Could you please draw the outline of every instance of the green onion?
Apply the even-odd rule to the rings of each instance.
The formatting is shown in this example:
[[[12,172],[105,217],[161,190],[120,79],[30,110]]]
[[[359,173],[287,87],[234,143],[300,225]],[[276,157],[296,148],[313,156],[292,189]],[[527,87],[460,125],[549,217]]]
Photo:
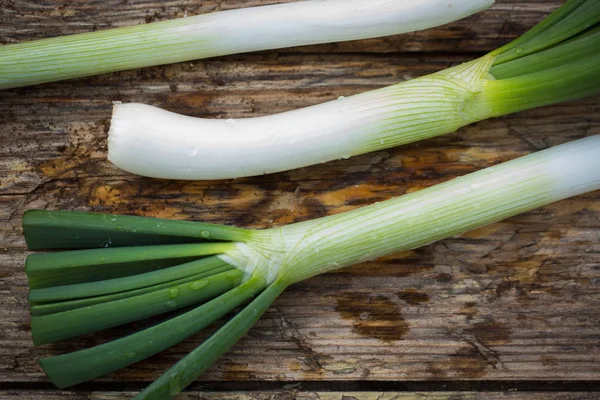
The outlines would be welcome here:
[[[430,75],[377,90],[303,109],[269,116],[236,120],[212,120],[187,117],[142,104],[115,104],[108,142],[108,159],[118,167],[128,172],[150,177],[178,179],[227,179],[278,172],[371,152],[452,132],[466,125],[489,118],[592,95],[600,91],[600,3],[596,0],[569,0],[564,5],[519,39],[479,59]]]
[[[368,0],[311,0],[219,12],[148,24],[0,46],[0,89],[11,88],[104,73],[245,52],[331,42],[370,38],[427,29],[454,21],[490,7],[495,0]]]
[[[36,268],[28,270],[38,280],[40,270],[52,277],[53,267],[57,270],[56,278],[63,276],[68,280],[67,271],[75,273],[79,283],[63,286],[56,280],[44,281],[51,286],[32,289],[32,293],[51,293],[42,304],[33,304],[32,333],[37,345],[158,314],[180,307],[214,299],[156,325],[108,343],[74,352],[42,359],[40,363],[52,382],[62,388],[92,379],[144,359],[177,343],[203,329],[247,301],[247,305],[196,349],[185,357],[139,395],[135,399],[168,399],[185,388],[243,336],[287,286],[308,278],[364,261],[425,245],[565,198],[600,189],[600,135],[587,138],[533,154],[413,193],[337,215],[265,230],[249,230],[201,223],[163,220],[128,216],[104,216],[99,214],[52,211],[28,211],[23,219],[26,238],[38,249],[67,248],[71,239],[73,248],[92,247],[96,249],[52,253],[47,256],[34,254]],[[116,287],[122,292],[112,293],[101,273],[94,273],[91,279],[84,279],[76,271],[91,265],[88,257],[73,257],[83,251],[110,255],[111,265],[149,259],[148,255],[161,256],[154,245],[160,239],[184,243],[164,249],[180,249],[183,259],[192,256],[198,259],[184,264],[185,273],[176,265],[147,272],[132,270],[132,274],[110,279],[129,284]],[[112,232],[128,233],[110,245],[128,246],[140,239],[141,245],[116,249],[103,248],[104,242],[96,240]],[[85,285],[92,297],[81,298],[80,285]],[[194,248],[207,249],[211,241],[216,245],[211,251],[189,251]],[[36,230],[44,226],[45,237]],[[176,259],[177,254],[168,254],[165,258]],[[185,244],[190,240],[197,241],[196,245]],[[100,272],[103,264],[94,264]],[[159,279],[148,279],[149,274]]]

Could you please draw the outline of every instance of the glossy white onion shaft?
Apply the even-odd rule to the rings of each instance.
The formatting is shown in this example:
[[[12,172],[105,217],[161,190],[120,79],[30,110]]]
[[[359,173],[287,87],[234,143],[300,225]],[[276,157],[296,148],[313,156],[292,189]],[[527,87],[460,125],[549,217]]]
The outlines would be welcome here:
[[[257,272],[269,280],[283,279],[288,283],[296,282],[322,273],[386,255],[415,248],[458,234],[573,196],[600,189],[600,134],[538,152],[400,197],[332,216],[252,233],[252,238],[223,257],[225,261],[247,271],[247,276]]]
[[[452,22],[487,8],[493,4],[493,0],[310,0],[218,12],[148,24],[0,46],[0,89],[15,87],[116,71],[245,52],[377,37],[421,30]]]
[[[208,28],[216,33],[224,54],[306,45],[371,38],[417,31],[439,26],[465,17],[490,7],[494,0],[349,0],[309,0],[266,6],[233,10],[213,14],[212,27]]]
[[[362,154],[452,132],[463,126],[489,117],[490,107],[476,100],[487,77],[494,56],[485,56],[475,61],[463,64],[431,75],[384,88],[302,109],[269,116],[234,120],[216,120],[187,117],[146,105],[133,103],[115,105],[108,141],[109,160],[123,170],[140,175],[158,178],[183,179],[228,179],[277,172]]]

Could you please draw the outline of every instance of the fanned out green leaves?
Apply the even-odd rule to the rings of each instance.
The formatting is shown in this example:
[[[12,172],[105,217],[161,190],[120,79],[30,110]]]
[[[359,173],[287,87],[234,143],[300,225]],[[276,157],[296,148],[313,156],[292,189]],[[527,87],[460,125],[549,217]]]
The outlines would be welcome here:
[[[243,275],[241,271],[233,269],[212,275],[199,274],[197,278],[189,282],[173,285],[168,288],[159,289],[145,294],[73,309],[61,312],[40,316],[32,316],[31,322],[34,344],[39,345],[54,342],[138,320],[171,311],[210,299],[238,285],[241,281]]]
[[[174,345],[205,328],[264,289],[265,282],[258,280],[249,281],[229,291],[209,302],[192,310],[154,326],[122,338],[97,346],[71,353],[47,358],[40,360],[40,364],[52,382],[60,388],[68,387],[103,375],[142,360]],[[208,349],[205,364],[210,365],[212,360],[211,353],[218,350]]]
[[[100,376],[144,359],[177,343],[211,324],[264,289],[267,285],[263,278],[253,277],[244,282],[244,274],[218,257],[236,246],[236,241],[249,237],[249,231],[211,224],[125,216],[39,210],[27,212],[22,222],[28,245],[34,249],[74,248],[79,250],[30,255],[26,263],[26,270],[31,289],[29,299],[32,306],[32,332],[34,344],[39,345],[53,342],[169,312],[213,299],[205,304],[151,327],[108,343],[72,353],[47,358],[39,361],[45,372],[58,387],[66,387]],[[224,351],[222,347],[204,350],[203,364],[206,369]],[[249,329],[256,318],[242,313],[242,325]]]

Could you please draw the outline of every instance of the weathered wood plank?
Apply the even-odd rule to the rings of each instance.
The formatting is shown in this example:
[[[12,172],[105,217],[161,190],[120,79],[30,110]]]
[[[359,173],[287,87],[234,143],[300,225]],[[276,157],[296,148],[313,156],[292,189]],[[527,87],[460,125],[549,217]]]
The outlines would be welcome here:
[[[90,210],[226,223],[257,228],[273,226],[340,212],[426,187],[536,150],[600,132],[600,104],[596,98],[531,111],[474,125],[446,137],[354,158],[263,177],[213,182],[175,182],[137,178],[118,170],[106,161],[106,138],[112,101],[141,101],[199,117],[237,118],[280,112],[379,87],[438,70],[476,56],[440,54],[457,50],[476,53],[496,47],[537,21],[560,1],[504,0],[491,11],[444,28],[402,37],[219,58],[0,92],[0,382],[46,381],[35,360],[41,357],[102,342],[141,325],[133,325],[51,346],[33,348],[30,339],[26,280],[22,269],[26,252],[20,229],[21,215],[28,208]],[[307,381],[312,380],[598,380],[600,369],[600,192],[574,198],[422,249],[393,256],[298,284],[286,291],[252,332],[203,377],[204,381],[255,380]],[[45,0],[40,2],[4,1],[0,10],[0,39],[9,42],[89,30],[145,22],[146,15],[157,19],[209,11],[220,3],[223,8],[264,2],[214,1],[181,1],[155,2],[75,1],[67,3]],[[149,381],[205,338],[202,334],[154,358],[102,380],[116,382]]]
[[[515,399],[524,400],[593,400],[598,398],[599,393],[583,392],[559,392],[555,393],[537,392],[518,393],[514,392],[505,393],[491,392],[482,393],[464,392],[427,392],[405,393],[379,392],[311,392],[290,390],[288,391],[260,392],[235,392],[231,393],[209,392],[190,392],[175,396],[176,400],[196,399],[201,400],[419,400],[423,399],[434,400],[511,400]],[[34,391],[0,391],[0,399],[7,400],[17,399],[32,400],[42,399],[47,400],[59,399],[64,400],[125,400],[135,396],[134,392],[119,393],[115,392],[92,392],[42,391],[38,392]]]

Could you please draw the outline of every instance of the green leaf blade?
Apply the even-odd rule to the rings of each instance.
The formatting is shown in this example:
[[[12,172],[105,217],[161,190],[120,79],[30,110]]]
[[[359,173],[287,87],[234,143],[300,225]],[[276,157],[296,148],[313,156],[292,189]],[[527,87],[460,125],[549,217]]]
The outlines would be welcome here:
[[[28,210],[23,217],[23,228],[28,248],[32,250],[97,248],[167,244],[197,243],[208,240],[227,241],[243,241],[249,236],[249,230],[207,223],[161,219],[121,215],[115,215],[81,212],[37,210]]]

